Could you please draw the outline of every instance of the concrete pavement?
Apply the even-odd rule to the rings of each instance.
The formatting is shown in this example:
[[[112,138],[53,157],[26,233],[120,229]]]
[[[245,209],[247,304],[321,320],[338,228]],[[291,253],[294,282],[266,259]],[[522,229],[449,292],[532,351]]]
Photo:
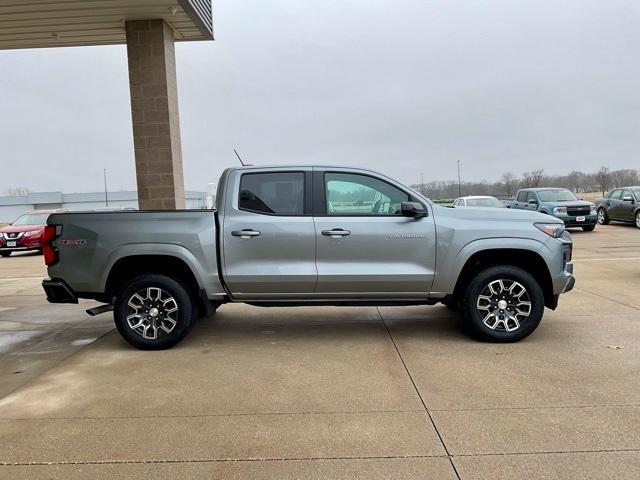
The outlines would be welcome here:
[[[640,230],[612,224],[590,233],[574,232],[577,288],[563,297],[556,312],[547,310],[539,330],[523,342],[507,345],[482,344],[466,338],[446,307],[323,308],[263,309],[239,305],[224,305],[213,319],[201,321],[183,343],[168,352],[143,352],[132,349],[113,331],[110,314],[89,318],[80,306],[49,306],[40,292],[38,277],[45,275],[38,256],[15,256],[0,261],[0,478],[432,478],[437,479],[598,478],[635,479],[640,477],[640,303],[636,292],[640,283]]]

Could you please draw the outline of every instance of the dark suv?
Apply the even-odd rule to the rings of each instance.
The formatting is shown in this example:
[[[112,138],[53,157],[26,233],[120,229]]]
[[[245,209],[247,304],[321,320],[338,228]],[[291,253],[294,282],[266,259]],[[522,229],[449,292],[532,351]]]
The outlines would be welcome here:
[[[595,201],[597,212],[598,223],[605,225],[608,224],[611,220],[616,221],[635,224],[640,229],[640,186],[629,186],[615,189],[609,192],[604,198],[600,198]]]

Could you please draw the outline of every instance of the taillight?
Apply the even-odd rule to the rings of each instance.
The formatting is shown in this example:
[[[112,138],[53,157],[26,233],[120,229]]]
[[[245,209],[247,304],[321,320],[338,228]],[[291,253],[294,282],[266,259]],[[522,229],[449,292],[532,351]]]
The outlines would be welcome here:
[[[61,235],[62,231],[62,226],[50,225],[46,225],[44,229],[43,238],[43,246],[44,260],[46,265],[49,266],[55,264],[58,260],[58,252],[57,248],[53,244],[54,240]]]

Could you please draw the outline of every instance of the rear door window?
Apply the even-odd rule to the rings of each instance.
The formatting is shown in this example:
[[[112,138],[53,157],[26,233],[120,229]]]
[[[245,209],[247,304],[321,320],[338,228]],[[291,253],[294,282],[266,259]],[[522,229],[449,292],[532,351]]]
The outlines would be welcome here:
[[[526,202],[527,193],[526,191],[522,191],[518,193],[517,200],[519,202]]]
[[[290,216],[304,215],[304,172],[272,172],[270,173],[246,173],[241,176],[239,199],[239,208],[246,211],[271,215]]]

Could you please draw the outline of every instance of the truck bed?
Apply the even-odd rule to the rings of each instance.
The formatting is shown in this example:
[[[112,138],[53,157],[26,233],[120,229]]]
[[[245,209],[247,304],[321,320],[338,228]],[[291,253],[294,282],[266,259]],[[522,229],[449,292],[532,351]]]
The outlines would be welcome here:
[[[49,224],[63,224],[62,234],[55,241],[60,261],[49,267],[49,275],[53,278],[67,278],[72,290],[92,298],[91,293],[102,294],[105,290],[109,274],[117,262],[132,256],[144,255],[151,262],[163,262],[166,256],[179,258],[193,271],[199,284],[200,289],[206,291],[210,299],[224,296],[224,291],[218,276],[215,210],[173,210],[169,211],[138,211],[86,212],[54,214],[49,217]]]

